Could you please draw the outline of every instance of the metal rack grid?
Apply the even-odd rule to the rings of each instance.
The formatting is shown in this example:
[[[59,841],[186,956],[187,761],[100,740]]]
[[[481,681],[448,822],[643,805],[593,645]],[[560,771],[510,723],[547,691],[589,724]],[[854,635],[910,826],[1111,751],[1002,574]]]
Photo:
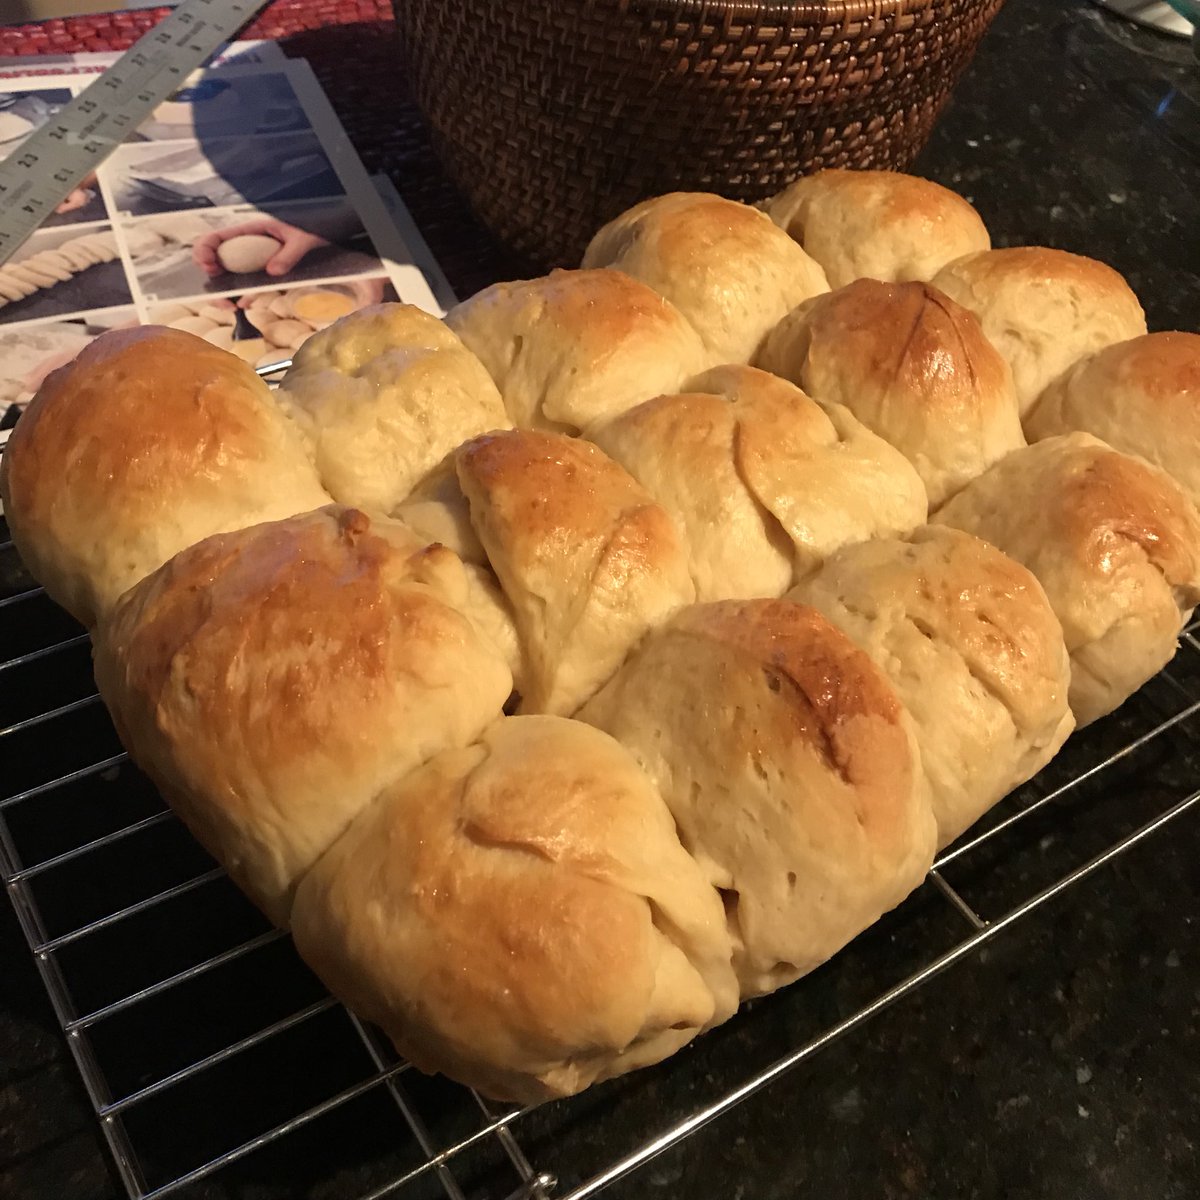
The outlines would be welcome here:
[[[693,1045],[701,1056],[714,1046],[709,1094],[698,1108],[693,1093],[663,1096],[676,1060],[593,1091],[582,1122],[595,1130],[609,1158],[555,1162],[556,1114],[570,1114],[578,1099],[531,1110],[501,1110],[462,1088],[422,1076],[397,1059],[381,1037],[334,1001],[303,968],[285,935],[269,928],[190,838],[123,754],[91,681],[88,638],[22,574],[6,530],[0,526],[0,866],[8,891],[121,1178],[132,1200],[182,1195],[274,1154],[263,1170],[339,1180],[339,1193],[371,1200],[424,1196],[583,1200],[677,1143],[954,964],[1200,802],[1183,760],[1200,733],[1200,640],[1191,626],[1173,663],[1112,717],[1071,739],[1061,756],[939,859],[926,884],[890,920],[910,947],[892,978],[771,1062],[748,1061],[743,1050],[773,1013],[759,1001],[725,1025],[743,1039],[736,1055],[722,1055],[719,1029]],[[617,1086],[625,1104],[656,1087],[642,1129],[662,1128],[626,1147],[605,1140],[606,1099]],[[860,941],[820,970],[836,973],[857,954],[859,965],[877,949]],[[785,991],[803,1005],[808,979]],[[1134,799],[1131,779],[1154,781]],[[1025,895],[1004,881],[1020,878]]]

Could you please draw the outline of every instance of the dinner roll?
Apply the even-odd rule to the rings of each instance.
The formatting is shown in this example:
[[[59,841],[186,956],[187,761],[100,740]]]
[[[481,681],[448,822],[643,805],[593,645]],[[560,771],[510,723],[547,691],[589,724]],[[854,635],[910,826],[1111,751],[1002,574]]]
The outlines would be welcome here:
[[[742,994],[758,995],[790,982],[822,962],[919,885],[932,862],[936,827],[921,775],[910,717],[871,659],[813,609],[781,600],[731,601],[685,608],[667,627],[650,634],[611,681],[578,715],[622,741],[657,784],[675,819],[683,843],[723,894]]]
[[[804,303],[783,319],[768,337],[757,359],[758,365],[798,384],[819,402],[843,404],[866,426],[904,454],[922,478],[932,509],[1009,451],[1025,444],[1010,369],[985,336],[976,317],[926,283],[888,283],[864,279]]]
[[[947,263],[966,254],[990,249],[990,236],[977,212],[963,197],[929,180],[885,170],[826,169],[798,180],[763,206],[773,221],[790,234],[825,271],[831,287],[838,288],[864,277],[888,282],[929,281]]]
[[[54,600],[89,627],[127,589],[184,548],[210,535],[314,509],[329,502],[297,432],[277,406],[267,386],[240,359],[182,331],[149,326],[105,333],[85,347],[72,362],[49,375],[11,435],[0,464],[0,492],[9,529],[24,562]]]
[[[661,392],[677,391],[685,378],[704,367],[705,352],[696,333],[681,313],[648,286],[616,270],[557,271],[543,278],[493,285],[452,309],[445,322],[481,360],[499,389],[512,422],[517,426],[574,433],[603,418],[614,416]]]
[[[791,384],[753,367],[729,366],[714,369],[689,382],[686,394],[658,397],[591,431],[592,439],[621,464],[666,508],[686,536],[691,574],[699,600],[778,596],[798,577],[839,546],[873,536],[910,529],[926,520],[926,496],[919,478],[901,454],[863,427],[849,412],[834,405],[824,409]]]
[[[462,565],[445,547],[424,545],[401,527],[350,509],[328,509],[211,538],[185,550],[126,595],[95,631],[96,679],[125,746],[201,843],[276,924],[287,926],[295,884],[348,824],[385,787],[440,751],[469,744],[501,712],[513,682],[498,650],[456,608],[467,597]]]
[[[523,650],[525,664],[520,712],[570,714],[613,673],[634,643],[694,596],[685,549],[672,519],[634,479],[593,445],[566,436],[532,431],[510,431],[480,437],[464,445],[455,456],[459,481],[470,507],[471,522],[512,607]]]
[[[463,609],[471,618],[500,648],[512,672],[516,692],[525,691],[525,656],[512,608],[498,581],[471,522],[469,507],[458,481],[452,454],[416,487],[407,500],[394,510],[394,517],[426,542],[438,542],[450,548],[463,560],[468,586],[468,600]]]
[[[1030,572],[992,546],[958,530],[942,526],[925,526],[903,539],[880,539],[841,549],[788,596],[814,607],[863,649],[885,673],[914,720],[923,770],[928,780],[940,845],[949,843],[1006,794],[1032,776],[1057,752],[1075,724],[1068,706],[1070,666],[1062,631],[1043,589]]]
[[[1044,389],[1077,360],[1105,346],[1147,333],[1141,304],[1121,275],[1103,262],[1058,250],[1038,247],[1018,247],[971,254],[950,263],[933,278],[934,286],[978,315],[985,334],[1010,364],[1022,415],[1028,411]]]
[[[1026,433],[1033,440],[1077,430],[1089,432],[1120,451],[1141,456],[1169,473],[1196,504],[1200,505],[1200,335],[1194,333],[1168,332],[1150,334],[1110,346],[1081,361],[1052,383],[1026,418]]]
[[[1072,666],[1069,702],[1080,727],[1113,710],[1166,664],[1175,653],[1177,634],[1200,597],[1200,513],[1170,477],[1145,461],[1119,453],[1088,434],[1078,433],[1048,438],[1011,454],[971,483],[941,509],[934,519],[982,537],[1028,567],[1041,583],[1062,626]]]
[[[487,730],[477,745],[444,753],[385,792],[341,837],[302,883],[296,902],[295,939],[299,951],[337,995],[390,1034],[401,1054],[424,1071],[443,1071],[501,1101],[534,1102],[575,1093],[593,1082],[661,1059],[734,1011],[738,998],[720,900],[681,845],[664,802],[627,752],[600,731],[559,717],[504,718]]]
[[[608,223],[593,238],[583,257],[584,268],[612,266],[643,281],[673,304],[695,327],[708,354],[706,365],[749,362],[765,335],[785,314],[808,297],[829,290],[823,270],[760,211],[713,194],[679,192],[644,201]]]
[[[442,322],[418,308],[402,304],[385,304],[358,310],[307,339],[297,351],[277,394],[309,439],[323,483],[336,500],[382,513],[389,512],[461,442],[479,433],[510,426],[500,395],[481,363]]]

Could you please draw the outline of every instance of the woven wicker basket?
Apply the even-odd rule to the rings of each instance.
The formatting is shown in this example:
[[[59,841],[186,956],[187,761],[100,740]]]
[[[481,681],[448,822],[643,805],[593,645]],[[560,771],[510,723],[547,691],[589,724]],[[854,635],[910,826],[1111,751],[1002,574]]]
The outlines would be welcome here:
[[[415,94],[449,174],[500,240],[537,266],[575,265],[597,226],[643,197],[672,190],[709,190],[747,201],[763,199],[806,171],[825,166],[906,168],[924,144],[942,108],[1003,0],[844,0],[840,2],[751,3],[744,0],[393,0],[397,23]]]

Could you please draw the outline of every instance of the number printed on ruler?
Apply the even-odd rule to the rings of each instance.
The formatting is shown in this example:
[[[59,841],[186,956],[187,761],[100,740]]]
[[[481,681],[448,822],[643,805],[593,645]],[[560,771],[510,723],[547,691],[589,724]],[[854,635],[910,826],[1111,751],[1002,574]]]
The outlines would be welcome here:
[[[266,0],[185,0],[49,121],[29,135],[19,150],[0,164],[0,261],[2,265],[85,176],[98,167],[151,112],[266,4]]]

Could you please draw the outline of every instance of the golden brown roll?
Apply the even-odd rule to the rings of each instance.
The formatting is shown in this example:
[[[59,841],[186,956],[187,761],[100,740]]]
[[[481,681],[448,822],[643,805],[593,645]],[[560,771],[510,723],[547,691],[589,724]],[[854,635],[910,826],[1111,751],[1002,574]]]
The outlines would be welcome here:
[[[627,752],[608,736],[577,721],[535,716],[503,719],[487,730],[477,745],[444,753],[390,789],[350,827],[306,877],[297,896],[294,927],[298,950],[337,995],[390,1034],[400,1052],[423,1070],[445,1072],[497,1099],[530,1102],[572,1094],[594,1082],[660,1060],[732,1012],[738,997],[720,901],[678,839],[667,807]]]
[[[1025,445],[1011,373],[1004,359],[985,337],[976,316],[926,283],[885,283],[862,278],[834,292],[812,299],[789,313],[771,333],[757,359],[758,365],[799,385],[818,402],[842,404],[867,427],[905,454],[924,482],[932,509],[1010,450]]]
[[[889,678],[913,719],[942,846],[952,841],[998,800],[1041,769],[1059,749],[1075,724],[1068,706],[1070,666],[1061,628],[1042,587],[1029,571],[991,545],[956,529],[926,525],[904,539],[880,539],[845,548],[827,559],[820,569],[791,592],[788,598],[813,606],[864,650]]]
[[[1072,670],[1069,701],[1079,727],[1113,710],[1172,659],[1180,629],[1200,597],[1200,515],[1185,493],[1163,472],[1143,460],[1121,454],[1086,433],[1052,437],[1009,455],[944,505],[933,520],[975,533],[1026,566],[1040,581],[1063,628]]]
[[[829,289],[823,270],[760,211],[709,193],[673,193],[641,202],[603,227],[593,238],[584,255],[583,267],[613,267],[644,282],[669,301],[688,319],[699,334],[708,356],[704,365],[749,362],[767,333],[785,314],[804,300]]]
[[[337,501],[381,513],[389,513],[461,442],[480,433],[511,426],[500,395],[482,364],[440,320],[411,305],[385,304],[356,311],[312,336],[299,348],[277,394],[308,440],[324,485]]]
[[[406,500],[394,510],[393,517],[426,543],[437,542],[453,550],[463,562],[468,594],[465,604],[459,606],[500,649],[513,675],[513,686],[518,693],[525,690],[526,663],[512,608],[497,579],[471,522],[469,508],[458,482],[453,454],[418,485]]]
[[[1091,433],[1118,450],[1144,458],[1169,473],[1196,504],[1200,504],[1200,334],[1177,332],[1153,333],[1110,346],[1081,361],[1050,385],[1026,418],[1026,431],[1031,441],[1077,430]]]
[[[286,927],[295,885],[311,865],[380,790],[440,751],[469,744],[502,710],[513,681],[499,652],[459,610],[467,590],[460,561],[445,547],[424,545],[400,526],[348,509],[332,508],[206,540],[180,553],[124,597],[95,632],[97,682],[123,742],[197,838],[273,921]]]
[[[934,286],[979,316],[985,334],[1010,364],[1022,415],[1028,411],[1046,387],[1079,359],[1105,346],[1147,333],[1145,317],[1136,296],[1119,273],[1099,261],[1059,250],[1036,247],[1017,247],[967,255],[945,266],[932,280]]]
[[[946,264],[966,254],[990,249],[990,237],[978,213],[963,197],[929,180],[885,170],[866,171],[827,169],[796,181],[763,206],[771,219],[790,234],[825,271],[831,287],[838,288],[864,277],[888,282],[929,281]]]
[[[788,382],[749,366],[718,367],[690,381],[687,393],[656,398],[593,430],[590,436],[663,504],[685,535],[698,600],[779,596],[799,576],[841,545],[883,534],[904,531],[924,522],[927,508],[924,487],[905,457],[861,425],[846,409],[819,405]]]
[[[522,713],[570,714],[614,672],[633,643],[694,597],[684,545],[671,518],[631,476],[593,445],[561,435],[530,431],[512,431],[476,438],[459,449],[456,460],[459,483],[469,504],[472,524],[511,606],[524,654]]]
[[[106,333],[91,343],[72,362],[49,375],[9,439],[0,467],[0,493],[11,534],[26,565],[54,600],[89,627],[126,590],[180,550],[210,535],[310,510],[329,502],[300,438],[253,370],[239,359],[190,334],[152,326]]]
[[[932,861],[936,828],[921,773],[911,721],[886,679],[868,657],[815,610],[780,599],[694,605],[645,639],[609,684],[578,715],[625,744],[656,784],[675,818],[682,842],[723,895],[743,996],[761,994],[790,982],[821,963],[920,884]]]
[[[614,416],[661,392],[677,391],[688,376],[703,368],[706,354],[695,331],[681,313],[644,283],[614,270],[558,271],[537,279],[493,285],[452,309],[445,320],[483,364],[499,389],[512,422],[519,427],[575,433],[601,419]]]

